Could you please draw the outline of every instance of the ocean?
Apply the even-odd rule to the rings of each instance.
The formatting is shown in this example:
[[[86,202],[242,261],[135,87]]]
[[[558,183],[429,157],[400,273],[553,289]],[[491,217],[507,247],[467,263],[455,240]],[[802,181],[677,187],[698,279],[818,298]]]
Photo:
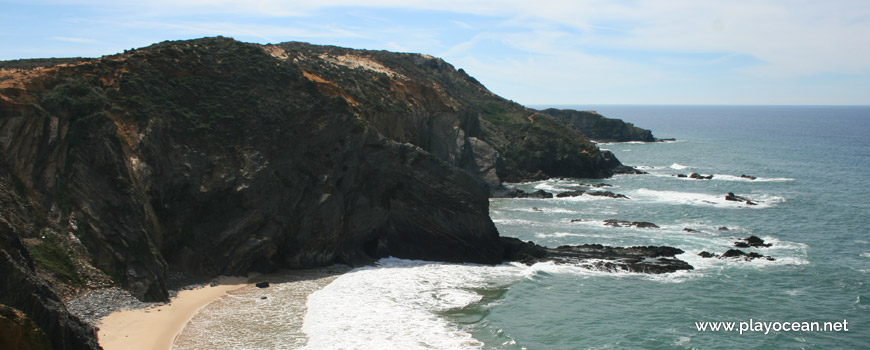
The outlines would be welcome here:
[[[870,107],[792,106],[534,106],[592,110],[651,130],[658,138],[676,138],[675,142],[645,143],[603,143],[598,146],[613,151],[623,163],[647,171],[648,175],[618,175],[608,179],[559,179],[510,185],[526,190],[567,191],[593,184],[608,184],[607,190],[626,195],[631,199],[586,196],[548,199],[490,199],[490,214],[501,234],[550,246],[591,243],[620,246],[669,244],[686,252],[677,256],[693,265],[695,270],[659,275],[589,270],[583,266],[540,263],[530,266],[514,263],[492,266],[384,259],[375,266],[363,267],[320,280],[302,312],[281,294],[294,292],[278,283],[270,290],[238,293],[201,311],[182,334],[174,349],[214,347],[241,349],[810,349],[866,349],[870,343],[870,203]],[[751,234],[763,238],[772,247],[742,249],[775,258],[750,260],[701,258],[702,251],[720,254]],[[791,331],[795,321],[798,327],[812,322],[841,324],[840,331]],[[660,228],[615,227],[603,225],[609,219],[653,222]],[[700,322],[732,322],[734,330],[699,331]],[[728,192],[752,199],[757,205],[724,200]],[[708,181],[675,176],[693,173],[714,176]],[[288,331],[293,323],[301,323],[301,331]]]

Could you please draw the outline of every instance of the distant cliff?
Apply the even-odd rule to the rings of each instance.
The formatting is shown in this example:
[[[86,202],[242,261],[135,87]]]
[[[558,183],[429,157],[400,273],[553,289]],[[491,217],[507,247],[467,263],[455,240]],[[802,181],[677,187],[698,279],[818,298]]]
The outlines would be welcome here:
[[[558,109],[547,109],[541,112],[552,116],[575,128],[591,139],[600,142],[626,142],[631,141],[652,142],[659,141],[652,134],[650,130],[639,128],[635,126],[631,123],[627,123],[619,119],[615,119],[607,118],[593,111],[560,110]]]
[[[157,44],[115,55],[44,66],[45,61],[17,62],[0,71],[0,196],[4,203],[0,224],[4,289],[0,291],[0,303],[24,311],[50,336],[56,348],[93,348],[93,330],[67,314],[58,296],[95,283],[119,284],[143,300],[166,300],[166,274],[170,269],[208,275],[239,274],[251,270],[321,266],[337,263],[364,264],[385,256],[444,261],[498,263],[506,253],[488,213],[488,194],[502,183],[555,176],[606,177],[623,168],[611,153],[599,150],[587,137],[547,113],[537,112],[496,96],[471,77],[439,59],[424,55],[355,50],[298,43],[260,46],[219,37]]]

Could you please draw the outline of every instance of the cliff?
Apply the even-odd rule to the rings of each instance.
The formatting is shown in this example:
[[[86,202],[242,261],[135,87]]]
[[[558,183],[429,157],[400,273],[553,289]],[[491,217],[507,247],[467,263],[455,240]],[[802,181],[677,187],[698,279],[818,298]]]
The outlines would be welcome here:
[[[0,72],[0,195],[4,202],[1,224],[4,286],[0,302],[26,312],[48,335],[56,348],[93,348],[93,330],[68,314],[59,299],[94,284],[118,284],[144,300],[165,300],[168,269],[205,275],[241,274],[251,270],[310,267],[339,263],[361,265],[386,256],[443,261],[498,263],[506,251],[488,214],[488,194],[502,182],[555,176],[606,177],[622,166],[611,153],[601,151],[577,130],[568,128],[557,119],[496,96],[464,72],[430,56],[358,50],[294,43],[260,46],[218,37],[160,44],[98,59],[76,60],[50,66],[20,62]]]
[[[343,99],[359,117],[367,121],[386,137],[395,141],[411,143],[454,166],[464,169],[486,182],[492,188],[497,188],[501,181],[515,182],[552,177],[602,178],[611,176],[619,164],[608,161],[614,156],[601,151],[577,130],[567,128],[555,118],[494,95],[475,79],[440,59],[425,55],[349,49],[292,42],[266,46],[265,50],[280,60],[293,62],[325,94]]]
[[[615,119],[607,118],[594,111],[583,111],[551,109],[547,109],[542,112],[550,115],[573,127],[581,132],[588,137],[599,142],[627,142],[631,141],[652,142],[659,141],[652,134],[650,130],[639,128],[635,126],[631,123],[627,123],[619,119]]]

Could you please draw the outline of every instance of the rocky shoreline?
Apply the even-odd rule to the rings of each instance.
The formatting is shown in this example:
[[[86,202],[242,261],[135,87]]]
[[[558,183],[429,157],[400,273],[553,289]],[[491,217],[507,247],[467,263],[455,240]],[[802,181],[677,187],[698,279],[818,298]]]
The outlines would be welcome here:
[[[504,260],[506,247],[489,215],[489,195],[502,183],[555,177],[606,178],[616,173],[639,173],[590,140],[607,138],[610,133],[646,136],[650,132],[619,121],[594,115],[597,127],[584,131],[544,112],[530,109],[492,93],[463,70],[428,55],[359,50],[292,42],[263,46],[217,37],[183,41],[169,41],[104,57],[48,67],[36,60],[30,69],[0,71],[0,160],[0,267],[6,286],[0,293],[0,303],[25,311],[47,334],[56,348],[95,349],[95,330],[69,313],[61,300],[67,300],[73,313],[92,322],[117,309],[147,305],[130,300],[165,302],[173,293],[171,270],[206,276],[233,275],[343,264],[360,267],[386,257],[462,263],[498,264]],[[99,288],[70,300],[65,292]],[[627,199],[606,191],[577,193]]]
[[[92,289],[70,298],[64,302],[68,311],[73,315],[92,326],[99,327],[101,319],[110,314],[118,311],[150,308],[167,304],[171,301],[161,302],[144,302],[134,296],[128,291],[118,287]],[[168,278],[167,289],[169,293],[170,300],[175,297],[181,291],[195,289],[216,283],[215,279],[176,272],[172,272]]]
[[[596,270],[612,272],[623,271],[639,273],[659,274],[694,269],[690,264],[674,256],[685,252],[681,249],[667,246],[648,246],[614,247],[597,244],[567,245],[554,248],[543,247],[530,241],[526,242],[513,237],[502,237],[501,239],[505,247],[505,260],[520,262],[526,264],[551,261],[560,264],[571,264]]]

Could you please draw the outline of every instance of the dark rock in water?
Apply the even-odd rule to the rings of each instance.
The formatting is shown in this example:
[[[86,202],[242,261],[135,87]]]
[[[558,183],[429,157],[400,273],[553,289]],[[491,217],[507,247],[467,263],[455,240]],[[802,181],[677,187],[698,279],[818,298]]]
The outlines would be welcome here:
[[[629,166],[622,165],[613,168],[613,173],[616,174],[626,174],[645,175],[649,173]]]
[[[622,194],[612,193],[614,192],[608,191],[597,191],[595,192],[588,192],[584,193],[587,195],[596,196],[601,196],[620,199],[630,199],[630,198]]]
[[[656,142],[674,142],[677,140],[674,138],[665,138],[661,139],[657,139]]]
[[[263,296],[259,299],[264,300],[268,299],[267,296]]]
[[[520,189],[507,189],[505,190],[495,190],[491,193],[493,198],[553,198],[553,194],[543,190],[539,190],[529,193],[524,191]]]
[[[527,264],[544,261],[552,261],[565,264],[574,264],[592,269],[610,271],[626,271],[644,273],[667,273],[682,270],[690,270],[694,268],[684,261],[674,257],[685,252],[678,248],[663,246],[611,247],[598,244],[589,244],[570,246],[562,246],[555,248],[548,248],[537,245],[532,242],[523,242],[515,238],[502,237],[502,241],[505,248],[506,260],[523,262]]]
[[[703,258],[712,258],[716,256],[717,255],[706,251],[703,251],[699,253],[698,256],[700,256]]]
[[[586,265],[594,269],[609,271],[626,271],[644,273],[667,273],[682,270],[690,270],[694,268],[684,261],[674,257],[685,252],[678,248],[663,246],[610,247],[597,244],[585,244],[572,246],[562,246],[552,249],[548,249],[548,257],[558,263],[578,264],[582,266]],[[584,261],[597,260],[587,265]]]
[[[520,190],[503,186],[490,189],[490,198],[516,198],[517,194]]]
[[[731,201],[739,201],[744,202],[749,205],[756,205],[758,204],[745,197],[735,195],[733,192],[729,192],[725,197],[726,200]]]
[[[756,176],[752,176],[743,174],[739,176],[741,177],[739,178],[743,178],[751,180],[756,180],[757,178]]]
[[[570,222],[573,223],[578,222],[582,222],[585,220],[581,219],[571,219]]]
[[[608,187],[612,187],[613,185],[605,183],[601,183],[593,184],[592,184],[585,183],[580,185],[583,186],[597,188]]]
[[[529,193],[522,192],[516,197],[519,198],[553,198],[553,194],[539,189],[539,190]]]
[[[625,220],[609,219],[604,221],[605,225],[609,226],[618,227],[630,227],[632,226],[640,228],[660,228],[655,224],[650,222],[646,222],[638,221],[632,222]]]
[[[655,224],[650,222],[632,222],[632,225],[639,228],[658,228],[660,227]]]
[[[764,240],[754,235],[744,239],[746,242],[748,246],[755,247],[769,247],[773,244],[767,243],[765,243]]]
[[[532,210],[537,212],[541,212],[542,210],[536,207],[532,207]]]
[[[735,242],[734,245],[735,247],[740,248],[748,248],[751,246],[747,243],[745,242]]]
[[[699,173],[693,173],[689,175],[689,178],[696,179],[709,180],[713,178],[713,175],[706,175],[706,176],[698,174]]]
[[[500,237],[503,248],[504,256],[504,260],[521,262],[527,264],[532,264],[539,261],[545,261],[547,256],[547,249],[530,241],[525,242],[513,237]]]
[[[631,222],[626,220],[609,219],[604,221],[605,226],[622,227],[626,226],[631,226]]]
[[[747,255],[746,254],[746,253],[741,250],[735,249],[730,249],[724,253],[719,257],[724,258],[739,257]]]
[[[702,232],[694,229],[688,228],[684,228],[683,230],[684,232],[693,233],[700,233]]]
[[[572,190],[574,191],[569,191],[556,194],[556,197],[560,198],[571,197],[576,197],[581,195],[585,193],[585,191],[581,190]]]
[[[685,174],[677,174],[676,176],[680,178],[686,178],[689,177]]]
[[[747,261],[750,261],[754,259],[762,258],[766,259],[770,261],[776,260],[772,257],[762,255],[754,252],[746,253],[740,250],[736,249],[730,249],[722,254],[719,258],[741,258]]]
[[[725,226],[722,226],[718,228],[718,230],[723,231],[728,231],[729,229],[729,228]]]
[[[270,282],[268,281],[260,281],[262,282],[258,282],[254,285],[258,288],[267,288],[270,286]]]

